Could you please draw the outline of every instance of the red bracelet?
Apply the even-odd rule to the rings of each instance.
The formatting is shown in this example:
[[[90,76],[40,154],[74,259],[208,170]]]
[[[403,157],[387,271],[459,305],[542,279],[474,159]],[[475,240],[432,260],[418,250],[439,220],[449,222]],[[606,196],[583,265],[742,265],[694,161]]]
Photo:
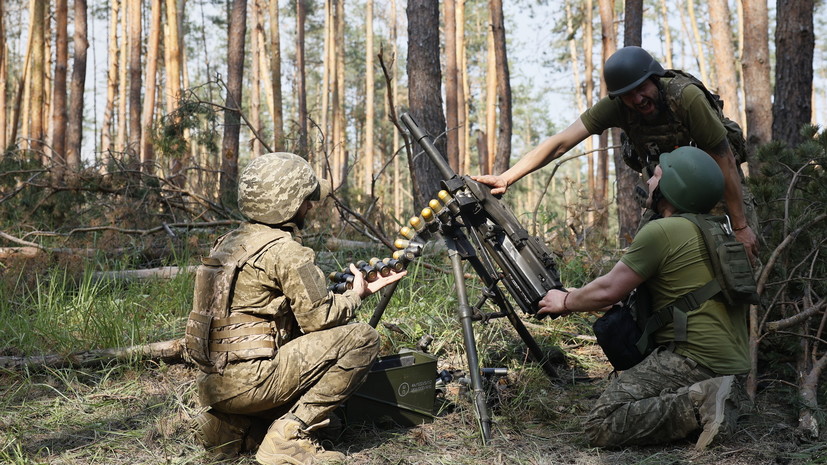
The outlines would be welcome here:
[[[567,307],[567,299],[571,293],[567,292],[564,297],[563,306],[563,310],[568,313],[571,312]]]
[[[733,228],[734,233],[735,232],[740,231],[745,229],[750,226],[747,224],[739,228]]]

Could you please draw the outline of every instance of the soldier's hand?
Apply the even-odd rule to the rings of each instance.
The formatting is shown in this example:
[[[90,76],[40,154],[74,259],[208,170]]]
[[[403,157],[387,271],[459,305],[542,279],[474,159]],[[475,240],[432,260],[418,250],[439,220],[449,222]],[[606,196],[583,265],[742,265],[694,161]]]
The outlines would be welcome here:
[[[547,293],[539,303],[539,307],[538,314],[558,315],[563,316],[568,315],[569,311],[565,310],[564,302],[567,292],[559,290],[553,289],[547,292]]]
[[[483,175],[479,176],[471,176],[472,179],[480,183],[485,184],[492,187],[491,191],[492,195],[497,195],[504,194],[508,188],[508,184],[505,178],[499,175]]]
[[[351,262],[350,267],[350,272],[354,275],[353,288],[354,291],[363,298],[367,297],[386,286],[401,279],[407,274],[407,269],[400,272],[393,272],[389,275],[385,277],[381,277],[371,282],[366,281],[359,270]]]
[[[758,255],[758,243],[757,238],[753,230],[748,225],[746,228],[736,231],[735,232],[736,239],[744,245],[751,263],[755,266]]]

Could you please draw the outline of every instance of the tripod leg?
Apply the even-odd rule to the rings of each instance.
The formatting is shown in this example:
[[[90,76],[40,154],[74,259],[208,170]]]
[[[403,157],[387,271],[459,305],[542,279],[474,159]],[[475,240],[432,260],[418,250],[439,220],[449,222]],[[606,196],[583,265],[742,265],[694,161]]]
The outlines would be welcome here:
[[[450,241],[446,239],[449,244],[449,256],[451,260],[459,304],[458,315],[462,328],[471,384],[471,390],[482,435],[483,445],[491,438],[491,418],[488,410],[486,394],[483,387],[472,323],[473,310],[468,303],[462,266],[461,259]]]

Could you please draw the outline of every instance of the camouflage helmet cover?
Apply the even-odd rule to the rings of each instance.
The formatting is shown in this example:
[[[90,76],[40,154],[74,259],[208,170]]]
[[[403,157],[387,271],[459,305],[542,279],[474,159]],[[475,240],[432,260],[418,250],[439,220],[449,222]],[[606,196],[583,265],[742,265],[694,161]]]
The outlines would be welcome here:
[[[293,218],[305,200],[321,200],[329,194],[329,184],[324,180],[320,182],[309,163],[295,154],[284,152],[264,154],[252,160],[240,174],[238,186],[238,202],[241,213],[251,220],[267,224],[281,224]]]
[[[721,200],[724,190],[724,177],[720,168],[713,158],[702,150],[691,146],[684,146],[669,152],[661,154],[659,164],[662,171],[662,176],[658,185],[664,197],[681,212],[694,213],[707,213]]]
[[[659,62],[652,57],[647,51],[640,47],[634,46],[627,46],[618,50],[608,58],[604,66],[604,74],[609,96],[613,98],[624,94],[634,89],[642,83],[652,75],[663,76],[667,73]]]

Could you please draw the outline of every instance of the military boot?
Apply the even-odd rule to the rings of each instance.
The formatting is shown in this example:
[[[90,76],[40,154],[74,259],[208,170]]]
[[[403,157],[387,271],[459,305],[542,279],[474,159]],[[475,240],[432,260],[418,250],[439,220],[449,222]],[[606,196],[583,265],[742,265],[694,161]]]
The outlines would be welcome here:
[[[735,376],[726,376],[713,378],[696,383],[689,387],[688,394],[699,416],[701,425],[703,429],[696,443],[696,450],[703,450],[715,441],[719,441],[734,432],[738,414],[738,408],[735,402],[736,394]]]
[[[302,465],[343,463],[345,458],[344,454],[334,451],[327,451],[318,444],[311,435],[312,431],[325,427],[329,423],[329,419],[305,428],[301,422],[287,417],[282,417],[274,422],[270,427],[263,441],[256,454],[256,461],[263,465]]]
[[[249,434],[253,422],[248,416],[227,414],[212,409],[201,414],[195,418],[196,428],[196,436],[200,443],[211,453],[221,458],[228,458],[233,457],[244,451],[254,449],[255,445]]]

